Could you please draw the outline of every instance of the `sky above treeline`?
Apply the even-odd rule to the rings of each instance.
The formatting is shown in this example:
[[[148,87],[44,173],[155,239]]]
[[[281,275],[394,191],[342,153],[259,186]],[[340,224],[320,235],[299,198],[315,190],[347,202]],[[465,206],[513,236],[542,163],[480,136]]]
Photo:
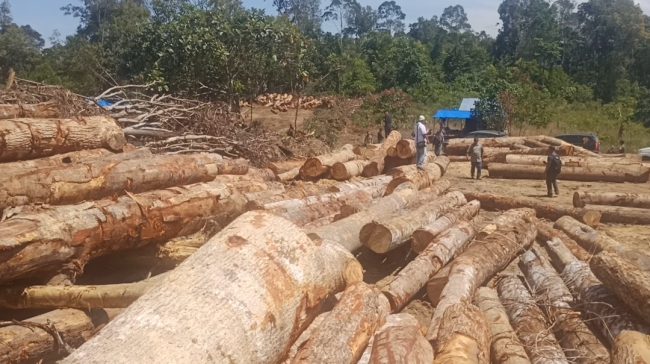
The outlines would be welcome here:
[[[74,34],[78,25],[77,19],[65,15],[59,8],[70,3],[81,3],[77,0],[9,0],[15,23],[22,25],[28,24],[41,33],[44,39],[49,43],[48,39],[57,31],[60,35],[60,40],[64,40],[66,36]],[[406,15],[406,25],[415,22],[419,17],[430,18],[435,15],[439,16],[445,7],[458,4],[463,6],[468,15],[469,21],[475,31],[484,31],[495,37],[499,28],[499,18],[497,10],[501,0],[397,0],[396,2],[401,6]],[[272,6],[272,0],[243,0],[245,6],[266,9],[269,14],[276,14]],[[646,14],[650,14],[650,0],[635,0],[641,7]],[[375,8],[385,0],[357,0],[363,5],[371,5]],[[328,0],[321,0],[322,7],[327,6]],[[325,25],[326,30],[334,30],[333,27]]]

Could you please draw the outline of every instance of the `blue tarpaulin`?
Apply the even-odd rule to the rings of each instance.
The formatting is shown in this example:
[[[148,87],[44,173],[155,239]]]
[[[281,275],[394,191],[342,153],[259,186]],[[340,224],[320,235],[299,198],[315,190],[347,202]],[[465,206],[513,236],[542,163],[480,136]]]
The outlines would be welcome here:
[[[440,110],[435,114],[435,118],[440,119],[456,119],[469,120],[473,117],[471,111],[451,110]]]

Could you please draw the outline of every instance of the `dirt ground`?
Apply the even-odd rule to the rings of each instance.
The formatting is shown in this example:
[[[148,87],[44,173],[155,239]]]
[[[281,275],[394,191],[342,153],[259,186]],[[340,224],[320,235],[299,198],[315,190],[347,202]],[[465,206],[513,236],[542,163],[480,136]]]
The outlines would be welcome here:
[[[289,124],[293,125],[295,117],[295,110],[290,110],[286,112],[273,112],[270,107],[255,105],[253,109],[253,122],[258,121],[267,129],[272,131],[284,133],[289,129]],[[298,114],[297,123],[298,128],[301,129],[305,122],[307,120],[313,116],[313,110],[308,110],[300,109]],[[250,108],[246,108],[241,110],[242,117],[246,120],[250,120]]]

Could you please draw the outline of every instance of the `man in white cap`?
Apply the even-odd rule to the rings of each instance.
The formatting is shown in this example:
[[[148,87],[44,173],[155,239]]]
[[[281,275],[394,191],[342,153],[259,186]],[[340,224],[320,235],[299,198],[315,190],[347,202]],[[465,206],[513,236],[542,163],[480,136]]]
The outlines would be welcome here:
[[[423,170],[426,163],[426,142],[428,134],[425,124],[425,117],[422,115],[420,115],[415,127],[414,136],[416,144],[416,156],[417,168]]]

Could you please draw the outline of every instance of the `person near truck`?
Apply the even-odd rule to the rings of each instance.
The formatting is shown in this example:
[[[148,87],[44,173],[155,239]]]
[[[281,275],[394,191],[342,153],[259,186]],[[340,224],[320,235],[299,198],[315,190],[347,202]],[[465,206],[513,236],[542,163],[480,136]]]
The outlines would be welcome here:
[[[547,193],[548,197],[553,197],[553,192],[555,192],[555,196],[559,196],[559,190],[558,186],[557,179],[561,171],[562,162],[554,146],[550,146],[548,150],[548,154],[546,163],[545,174],[547,189]]]
[[[433,138],[434,149],[435,153],[436,156],[440,156],[443,152],[443,148],[445,139],[444,131],[441,126],[436,133]]]
[[[393,129],[393,123],[392,114],[386,110],[384,120],[384,138],[388,138]]]
[[[420,115],[418,120],[417,120],[414,132],[414,137],[416,145],[416,160],[418,169],[423,170],[426,163],[426,140],[429,133],[428,132],[425,125],[425,117],[422,115]]]
[[[470,159],[471,165],[471,177],[473,180],[476,171],[476,179],[479,180],[481,179],[482,163],[482,157],[484,153],[483,146],[479,143],[479,138],[475,137],[473,142],[468,148],[466,154],[467,158]]]

